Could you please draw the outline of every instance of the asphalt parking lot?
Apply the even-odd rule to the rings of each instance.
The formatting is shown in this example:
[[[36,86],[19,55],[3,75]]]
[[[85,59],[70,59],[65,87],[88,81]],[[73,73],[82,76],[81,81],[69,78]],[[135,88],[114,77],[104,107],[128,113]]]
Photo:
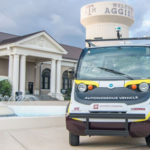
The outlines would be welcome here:
[[[57,125],[58,118],[50,118],[57,122],[48,128],[39,128],[29,129],[9,130],[1,131],[0,136],[0,149],[3,150],[132,150],[130,149],[139,150],[146,150],[150,149],[146,146],[144,138],[116,137],[98,137],[100,136],[94,137],[81,137],[80,139],[81,143],[80,146],[74,147],[70,146],[68,143],[68,132],[65,127],[64,117],[60,117],[59,119],[59,123]]]

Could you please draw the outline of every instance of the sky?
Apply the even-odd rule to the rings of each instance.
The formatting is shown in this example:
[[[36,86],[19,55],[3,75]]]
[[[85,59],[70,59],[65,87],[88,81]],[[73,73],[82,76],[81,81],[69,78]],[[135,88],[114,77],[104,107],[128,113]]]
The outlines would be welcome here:
[[[85,39],[85,29],[80,23],[80,11],[81,7],[87,4],[103,0],[0,0],[0,32],[4,32],[18,35],[22,35],[31,33],[43,30],[45,30],[55,39],[60,43],[66,44],[83,48],[85,45],[84,41]],[[149,8],[150,4],[150,0],[112,0],[116,1],[124,2],[132,6],[134,10],[135,17],[135,21],[134,25],[130,29],[130,36],[146,36],[150,35],[150,10]],[[102,1],[108,1],[104,0]]]

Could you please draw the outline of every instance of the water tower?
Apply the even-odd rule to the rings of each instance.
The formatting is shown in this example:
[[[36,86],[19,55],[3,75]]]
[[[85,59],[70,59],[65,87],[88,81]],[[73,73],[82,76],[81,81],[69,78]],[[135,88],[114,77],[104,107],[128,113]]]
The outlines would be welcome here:
[[[113,38],[117,38],[117,35],[116,28],[119,27],[121,28],[120,34],[122,35],[122,38],[126,38],[129,37],[129,28],[134,22],[133,8],[130,6],[126,4],[118,2],[97,2],[95,3],[89,4],[82,7],[81,10],[81,23],[86,29],[86,39],[92,39],[99,38],[108,39]]]

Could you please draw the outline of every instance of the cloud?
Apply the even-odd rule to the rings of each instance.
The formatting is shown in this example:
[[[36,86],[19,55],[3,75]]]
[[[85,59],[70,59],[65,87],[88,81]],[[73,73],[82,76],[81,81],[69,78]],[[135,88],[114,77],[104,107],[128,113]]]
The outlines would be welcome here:
[[[61,22],[62,22],[62,20],[61,16],[60,16],[56,14],[52,14],[50,17],[52,25],[53,24],[57,24]]]
[[[14,20],[13,20],[9,17],[1,13],[0,14],[0,28],[3,29],[3,28],[8,29],[14,27],[16,27],[16,24]]]
[[[144,20],[142,24],[142,27],[146,28],[144,27],[149,28],[150,28],[150,20]]]
[[[73,24],[69,22],[65,22],[65,21],[61,16],[54,14],[53,14],[49,17],[51,18],[50,23],[51,24],[59,29],[55,31],[57,31],[57,32],[60,36],[61,37],[65,35],[63,34],[68,35],[75,35],[80,36],[84,33],[79,29],[81,28],[79,28],[75,25],[73,25]]]
[[[65,38],[66,37],[74,37],[78,38],[83,37],[84,34],[80,27],[76,26],[76,24],[74,24],[68,21],[69,22],[65,21],[65,19],[59,15],[55,14],[51,14],[53,15],[50,15],[49,26],[54,29],[57,29],[52,31],[54,32],[51,34],[54,34],[58,41],[63,42],[63,41]]]
[[[21,34],[21,35],[41,30],[45,30],[51,35],[59,42],[77,46],[84,47],[85,31],[84,27],[80,23],[80,9],[83,5],[94,2],[101,1],[99,0],[14,0],[12,1],[8,0],[0,1],[0,32],[9,32],[15,34]],[[137,0],[117,0],[122,2],[126,2],[134,8],[135,14],[135,24],[131,28],[131,35],[134,36],[141,35],[149,32],[150,13],[149,8],[150,0],[141,0],[143,1]]]
[[[135,21],[133,25],[130,29],[130,32],[132,36],[143,36],[146,29],[148,31],[150,30],[144,25],[146,22],[146,20],[150,19],[149,17],[147,19],[146,16],[149,16],[150,13],[149,10],[149,5],[150,1],[148,0],[136,1],[138,0],[131,0],[133,1],[128,0],[128,3],[133,7],[135,16]]]
[[[0,32],[12,33],[14,28],[18,27],[17,26],[16,21],[12,18],[2,13],[0,13]]]

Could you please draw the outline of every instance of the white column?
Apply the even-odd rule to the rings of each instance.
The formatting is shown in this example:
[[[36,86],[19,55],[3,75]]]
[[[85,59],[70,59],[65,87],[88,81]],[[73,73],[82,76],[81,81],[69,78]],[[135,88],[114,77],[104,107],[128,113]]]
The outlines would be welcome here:
[[[52,59],[51,64],[51,75],[50,88],[50,92],[51,96],[54,96],[55,98],[56,94],[56,90],[55,92],[56,88],[55,90],[56,86],[56,60]]]
[[[61,93],[61,77],[62,79],[61,74],[61,60],[58,60],[57,63],[57,87],[56,91],[57,93],[56,98],[60,100],[64,100],[64,99]]]
[[[57,62],[57,93],[60,93],[61,83],[61,61],[59,59]]]
[[[12,83],[13,79],[13,55],[9,55],[9,60],[8,73],[8,77],[10,82]]]
[[[14,57],[13,70],[13,96],[15,96],[15,92],[17,92],[19,88],[18,85],[19,87],[19,55],[15,54]]]
[[[21,57],[20,64],[20,90],[23,94],[24,97],[25,94],[25,90],[26,76],[26,56],[22,55]]]
[[[41,88],[40,90],[41,82],[41,63],[37,62],[36,64],[35,71],[35,87],[34,94],[36,95],[40,95],[41,93]]]

